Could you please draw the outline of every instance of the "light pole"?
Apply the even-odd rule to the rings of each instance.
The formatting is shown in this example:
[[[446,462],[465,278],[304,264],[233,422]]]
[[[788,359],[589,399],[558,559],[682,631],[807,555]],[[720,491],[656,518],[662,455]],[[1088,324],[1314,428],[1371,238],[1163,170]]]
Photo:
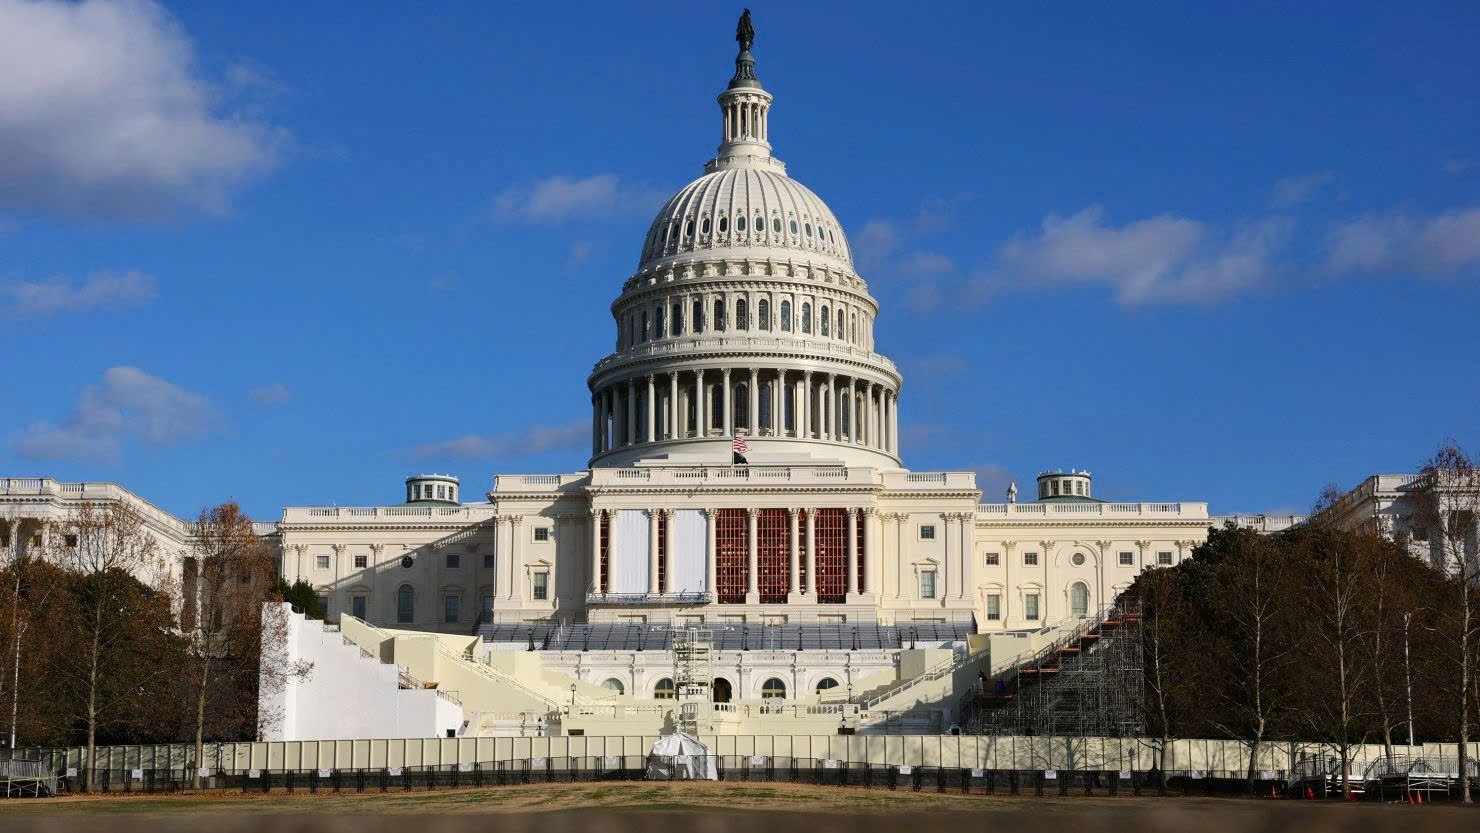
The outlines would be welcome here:
[[[573,681],[570,686],[571,696],[571,705],[573,709],[575,702],[577,688],[577,684]]]

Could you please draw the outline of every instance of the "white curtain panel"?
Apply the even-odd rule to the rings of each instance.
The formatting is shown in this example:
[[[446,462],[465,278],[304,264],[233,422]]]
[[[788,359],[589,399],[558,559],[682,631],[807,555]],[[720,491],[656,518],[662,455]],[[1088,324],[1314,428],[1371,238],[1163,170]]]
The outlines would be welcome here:
[[[611,582],[610,592],[619,594],[630,593],[647,593],[649,589],[649,570],[650,566],[648,513],[640,510],[617,510],[612,539],[614,544],[609,567]]]
[[[669,521],[674,525],[673,534],[674,551],[670,557],[671,576],[669,580],[671,592],[701,592],[706,590],[706,553],[708,533],[707,519],[704,513],[698,510],[677,510]]]

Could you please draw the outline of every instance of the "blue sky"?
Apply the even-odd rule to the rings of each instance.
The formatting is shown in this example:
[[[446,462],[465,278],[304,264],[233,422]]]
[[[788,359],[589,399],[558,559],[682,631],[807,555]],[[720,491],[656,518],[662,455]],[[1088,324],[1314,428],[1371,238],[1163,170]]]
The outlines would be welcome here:
[[[476,495],[499,473],[579,470],[588,451],[586,373],[612,346],[608,305],[632,270],[651,213],[713,154],[721,125],[714,100],[732,70],[735,5],[682,3],[445,4],[0,2],[0,352],[0,475],[117,481],[182,516],[227,497],[268,519],[285,505],[393,503],[413,470],[451,471]],[[882,309],[876,343],[903,366],[904,458],[913,469],[979,470],[989,500],[1045,468],[1090,468],[1102,498],[1209,501],[1214,512],[1303,510],[1328,481],[1349,487],[1371,472],[1411,470],[1447,435],[1480,448],[1480,95],[1480,7],[1475,4],[989,4],[753,3],[759,76],[776,97],[771,125],[777,155],[837,212]]]

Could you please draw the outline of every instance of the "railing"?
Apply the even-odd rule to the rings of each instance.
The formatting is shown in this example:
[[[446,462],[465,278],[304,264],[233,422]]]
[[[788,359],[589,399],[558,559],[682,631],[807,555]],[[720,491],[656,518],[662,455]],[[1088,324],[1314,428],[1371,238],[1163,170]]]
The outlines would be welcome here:
[[[587,593],[586,604],[629,605],[653,605],[698,604],[708,603],[712,598],[712,593],[705,591],[696,591],[692,592],[642,593]]]
[[[319,520],[329,518],[346,518],[358,521],[373,520],[391,521],[409,518],[475,520],[484,520],[494,516],[494,507],[490,504],[472,504],[468,505],[440,507],[424,506],[348,507],[288,507],[283,510],[283,522],[287,523]]]
[[[612,354],[597,362],[593,368],[592,374],[635,360],[672,355],[687,355],[710,349],[737,350],[758,349],[800,351],[808,355],[820,354],[855,359],[895,371],[896,364],[886,357],[870,350],[834,341],[825,337],[808,338],[757,337],[736,335],[722,336],[681,337],[637,345]]]
[[[480,662],[472,656],[472,647],[461,656],[447,648],[438,641],[438,651],[444,658],[459,662],[469,666],[484,677],[515,689],[542,704],[551,711],[558,709],[559,705],[554,699],[522,683],[513,677],[503,673],[484,663]]]
[[[180,519],[117,484],[105,482],[82,482],[64,483],[48,478],[0,478],[0,495],[48,495],[74,500],[122,501],[129,505],[148,521],[184,537],[193,536],[194,524]]]

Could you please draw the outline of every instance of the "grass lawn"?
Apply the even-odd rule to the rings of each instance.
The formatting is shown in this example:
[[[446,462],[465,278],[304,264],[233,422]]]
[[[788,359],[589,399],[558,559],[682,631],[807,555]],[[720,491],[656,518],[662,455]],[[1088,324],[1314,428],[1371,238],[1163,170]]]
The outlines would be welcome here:
[[[500,830],[587,828],[614,831],[666,828],[693,822],[692,830],[719,831],[732,829],[769,833],[795,829],[860,831],[865,828],[920,829],[915,833],[965,833],[984,824],[1011,825],[1006,829],[1068,833],[1075,830],[1168,831],[1207,833],[1224,830],[1399,830],[1409,833],[1436,823],[1436,829],[1480,829],[1480,815],[1459,806],[1406,807],[1363,803],[1279,801],[1208,798],[986,796],[784,784],[611,782],[588,784],[550,784],[389,793],[204,793],[191,795],[77,796],[37,800],[0,800],[0,828],[8,833],[73,830],[86,817],[88,830],[137,830],[147,833],[182,830],[228,833],[235,830],[358,831]]]

